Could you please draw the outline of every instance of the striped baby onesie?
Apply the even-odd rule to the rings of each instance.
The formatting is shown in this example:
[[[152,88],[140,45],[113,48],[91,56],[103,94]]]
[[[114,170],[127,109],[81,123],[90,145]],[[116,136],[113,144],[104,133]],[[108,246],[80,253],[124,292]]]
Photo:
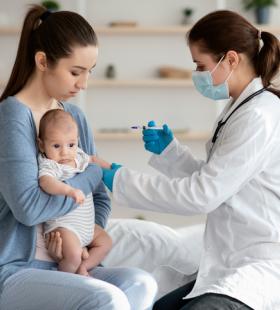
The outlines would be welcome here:
[[[59,227],[62,227],[70,230],[76,234],[80,241],[82,247],[87,246],[92,241],[94,232],[95,218],[95,213],[92,193],[86,196],[85,202],[72,211],[61,217],[50,220],[44,223],[44,232],[45,234]],[[80,173],[84,171],[88,165],[89,161],[89,156],[85,153],[78,147],[76,162],[76,168],[66,165],[60,164],[43,156],[41,153],[38,157],[39,167],[39,178],[47,175],[55,178],[61,181],[63,181],[74,176],[76,173]]]

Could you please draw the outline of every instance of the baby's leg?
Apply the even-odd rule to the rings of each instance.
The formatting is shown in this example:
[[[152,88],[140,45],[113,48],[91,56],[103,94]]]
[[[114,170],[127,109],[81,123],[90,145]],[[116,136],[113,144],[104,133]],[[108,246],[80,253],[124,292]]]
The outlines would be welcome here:
[[[62,239],[62,249],[63,259],[59,262],[59,266],[58,269],[65,272],[76,273],[77,270],[81,263],[82,259],[81,257],[82,253],[82,249],[80,241],[76,234],[70,230],[60,227],[55,230],[55,231],[59,231]]]
[[[99,265],[108,253],[112,247],[112,240],[108,233],[105,230],[101,229],[100,230],[98,226],[95,226],[95,229],[93,239],[91,243],[87,246],[88,248],[88,258],[84,259],[82,263],[77,272],[78,273],[84,272],[86,270],[88,271],[95,267]]]

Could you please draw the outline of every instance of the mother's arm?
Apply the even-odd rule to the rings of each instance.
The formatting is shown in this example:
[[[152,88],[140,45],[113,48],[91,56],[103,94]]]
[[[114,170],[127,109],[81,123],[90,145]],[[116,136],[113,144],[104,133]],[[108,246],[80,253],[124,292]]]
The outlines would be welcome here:
[[[0,127],[0,191],[15,218],[24,225],[31,226],[38,224],[55,217],[61,216],[65,214],[77,206],[70,197],[48,195],[40,189],[38,182],[38,175],[37,152],[34,129],[30,123],[30,119],[22,117],[21,119],[7,115],[5,119],[1,118]],[[102,172],[100,168],[94,165],[89,165],[85,172],[67,180],[68,184],[81,190],[86,194],[96,190],[97,179],[101,179]]]
[[[100,179],[96,181],[96,190],[92,191],[95,208],[95,223],[103,228],[105,227],[109,216],[111,211],[111,204],[104,185]],[[95,146],[91,128],[86,120],[84,113],[76,106],[68,105],[79,126],[80,146],[86,153],[92,155],[96,155],[96,148]],[[99,166],[97,168],[101,170]]]

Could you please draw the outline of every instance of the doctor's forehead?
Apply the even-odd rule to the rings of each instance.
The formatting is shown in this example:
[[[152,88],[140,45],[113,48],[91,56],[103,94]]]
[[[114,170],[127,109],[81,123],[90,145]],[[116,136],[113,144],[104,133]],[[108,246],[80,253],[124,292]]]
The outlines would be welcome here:
[[[191,44],[190,46],[190,50],[192,57],[194,63],[207,62],[213,62],[213,55],[204,51],[203,52],[199,45],[195,44]]]

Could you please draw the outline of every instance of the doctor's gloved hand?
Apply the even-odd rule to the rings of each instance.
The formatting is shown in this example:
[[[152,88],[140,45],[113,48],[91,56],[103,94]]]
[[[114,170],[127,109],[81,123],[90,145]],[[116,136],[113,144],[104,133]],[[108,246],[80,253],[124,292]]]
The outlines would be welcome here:
[[[164,149],[168,146],[173,139],[173,134],[168,125],[164,124],[162,129],[153,130],[152,128],[150,129],[143,129],[142,134],[143,132],[143,138],[145,149],[153,153],[157,154],[161,154]],[[154,121],[149,121],[148,126],[149,127],[155,127],[156,125]]]
[[[123,166],[115,163],[112,163],[111,168],[111,169],[102,168],[103,173],[103,177],[102,179],[104,183],[111,192],[112,192],[113,186],[113,182],[116,171],[121,167]]]

